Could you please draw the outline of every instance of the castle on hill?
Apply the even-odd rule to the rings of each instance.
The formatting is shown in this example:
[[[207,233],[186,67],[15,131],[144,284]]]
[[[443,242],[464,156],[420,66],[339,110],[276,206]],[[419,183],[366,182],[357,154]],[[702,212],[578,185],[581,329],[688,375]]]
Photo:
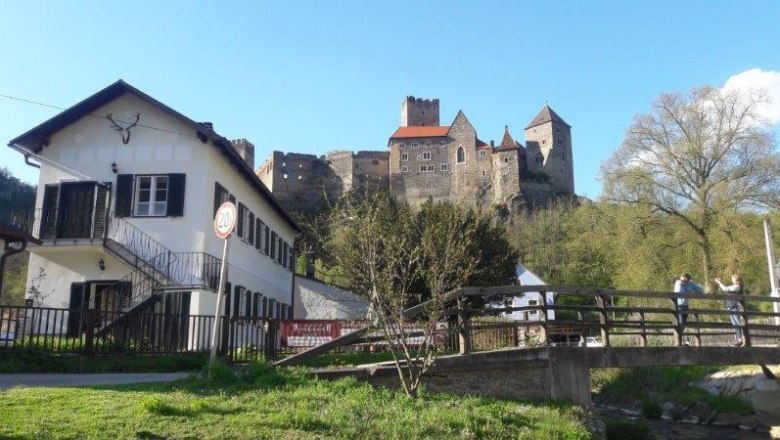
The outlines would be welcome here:
[[[525,146],[515,140],[506,125],[500,144],[483,142],[464,113],[460,110],[450,125],[440,125],[439,99],[422,99],[409,96],[402,102],[400,126],[390,137],[386,151],[339,151],[320,156],[274,151],[255,172],[284,208],[290,211],[310,213],[323,211],[350,190],[362,188],[389,188],[398,198],[416,206],[429,199],[451,202],[480,209],[497,205],[513,209],[543,205],[556,198],[574,196],[573,164],[571,127],[546,104],[525,128]]]

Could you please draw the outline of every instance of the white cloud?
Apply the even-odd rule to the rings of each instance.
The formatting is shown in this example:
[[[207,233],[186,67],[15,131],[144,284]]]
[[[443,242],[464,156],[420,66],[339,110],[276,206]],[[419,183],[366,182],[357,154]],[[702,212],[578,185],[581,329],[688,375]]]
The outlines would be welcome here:
[[[771,100],[771,104],[763,105],[759,108],[760,115],[767,119],[773,124],[780,122],[780,71],[764,71],[759,68],[755,68],[731,76],[726,82],[723,87],[724,90],[733,90],[764,89]]]

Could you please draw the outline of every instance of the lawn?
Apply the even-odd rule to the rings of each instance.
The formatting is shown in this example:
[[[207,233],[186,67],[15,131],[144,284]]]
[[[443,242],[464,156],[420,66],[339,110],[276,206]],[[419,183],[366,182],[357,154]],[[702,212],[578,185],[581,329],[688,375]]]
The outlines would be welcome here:
[[[0,438],[27,439],[52,438],[128,438],[149,439],[172,438],[263,438],[286,439],[326,438],[508,438],[533,439],[590,439],[591,435],[584,426],[584,412],[579,407],[553,402],[528,403],[473,397],[427,394],[416,400],[409,399],[399,392],[374,388],[351,379],[329,382],[316,379],[304,369],[273,369],[264,365],[255,365],[236,378],[225,368],[216,368],[213,380],[193,378],[169,384],[150,384],[116,387],[66,389],[44,388],[17,388],[0,392]]]

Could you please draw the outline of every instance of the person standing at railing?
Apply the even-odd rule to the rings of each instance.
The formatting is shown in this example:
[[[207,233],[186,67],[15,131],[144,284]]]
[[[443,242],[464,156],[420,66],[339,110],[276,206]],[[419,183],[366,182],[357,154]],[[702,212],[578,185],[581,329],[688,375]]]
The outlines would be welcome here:
[[[685,273],[676,280],[674,287],[674,293],[682,294],[676,298],[675,302],[678,315],[678,320],[680,327],[680,337],[682,337],[688,316],[687,310],[689,309],[688,298],[683,294],[687,293],[703,293],[703,287],[691,280],[691,277],[689,273]]]
[[[744,340],[741,324],[741,320],[739,314],[739,300],[733,299],[726,299],[725,304],[727,309],[730,313],[730,319],[735,328],[735,333],[736,341],[731,345],[738,346],[744,346]],[[741,276],[737,274],[731,275],[732,284],[728,286],[723,284],[720,278],[715,278],[715,282],[717,283],[721,290],[728,294],[738,295],[742,295],[744,287]]]

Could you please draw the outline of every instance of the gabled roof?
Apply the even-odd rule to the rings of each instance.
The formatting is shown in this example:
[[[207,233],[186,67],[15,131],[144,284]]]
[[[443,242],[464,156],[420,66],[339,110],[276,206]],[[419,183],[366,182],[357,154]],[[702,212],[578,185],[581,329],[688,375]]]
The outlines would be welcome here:
[[[546,104],[539,113],[529,124],[526,128],[527,129],[546,123],[551,122],[559,123],[564,125],[570,128],[571,126],[568,124],[556,113]]]
[[[448,126],[406,126],[402,127],[399,127],[390,139],[416,138],[437,137],[446,137],[450,127]]]
[[[508,130],[508,126],[505,126],[505,132],[503,136],[502,140],[498,148],[499,151],[510,150],[517,149],[518,148],[517,144],[512,137]]]
[[[144,93],[120,79],[114,83],[14,139],[9,142],[8,146],[19,146],[38,154],[44,147],[48,145],[50,136],[83,117],[90,114],[99,108],[126,93],[132,94],[149,104],[158,108],[192,128],[204,143],[210,140],[227,158],[282,218],[298,232],[303,232],[297,224],[284,210],[265,186],[255,174],[251,167],[236,151],[229,140],[221,136],[208,126],[197,122],[187,117],[152,97]]]
[[[481,140],[477,138],[476,141],[476,149],[491,149],[492,147],[488,144]]]

